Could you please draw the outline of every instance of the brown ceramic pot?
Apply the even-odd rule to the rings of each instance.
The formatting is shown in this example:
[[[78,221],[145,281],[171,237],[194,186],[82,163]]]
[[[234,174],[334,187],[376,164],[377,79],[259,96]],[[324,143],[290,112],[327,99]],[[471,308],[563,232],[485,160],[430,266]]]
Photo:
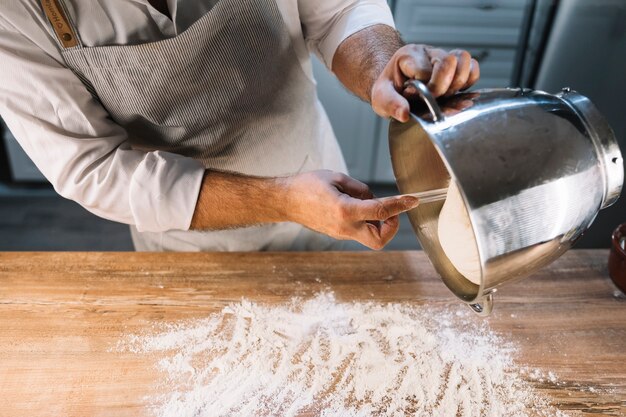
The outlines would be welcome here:
[[[612,244],[609,259],[609,274],[616,285],[626,294],[626,248],[625,250],[626,242],[626,223],[619,225],[612,234]]]

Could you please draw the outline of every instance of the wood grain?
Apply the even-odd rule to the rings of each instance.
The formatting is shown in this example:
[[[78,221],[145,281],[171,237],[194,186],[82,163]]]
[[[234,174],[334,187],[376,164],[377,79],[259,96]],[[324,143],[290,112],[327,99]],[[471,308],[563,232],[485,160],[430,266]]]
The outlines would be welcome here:
[[[0,253],[0,416],[150,416],[145,397],[155,392],[161,377],[147,356],[116,352],[116,343],[126,335],[147,330],[155,323],[203,317],[245,297],[258,302],[280,303],[296,295],[309,296],[324,290],[333,290],[339,300],[398,301],[430,305],[455,305],[459,303],[441,282],[422,252],[350,252],[344,253],[209,253],[191,254],[169,253]],[[574,410],[576,415],[626,416],[626,299],[610,281],[606,268],[608,250],[574,250],[530,278],[503,287],[497,292],[494,313],[487,319],[492,329],[519,345],[518,363],[555,372],[562,384],[532,382],[562,410]],[[469,320],[483,320],[472,316]]]

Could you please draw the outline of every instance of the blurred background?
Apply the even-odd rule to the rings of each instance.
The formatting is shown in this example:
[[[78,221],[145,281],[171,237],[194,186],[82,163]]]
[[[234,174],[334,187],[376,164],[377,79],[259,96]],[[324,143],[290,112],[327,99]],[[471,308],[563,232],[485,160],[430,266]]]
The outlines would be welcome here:
[[[425,43],[448,49],[462,48],[471,52],[481,65],[481,80],[475,88],[504,87],[528,87],[555,93],[563,87],[570,87],[589,97],[607,118],[619,141],[622,152],[626,152],[626,108],[623,104],[626,94],[626,0],[389,0],[398,28],[406,42]],[[0,124],[0,250],[133,250],[128,227],[101,219],[91,214],[75,203],[59,197],[22,150],[4,124]],[[396,193],[387,142],[387,122],[375,116],[370,107],[349,94],[319,62],[314,61],[320,99],[325,106],[342,147],[352,176],[370,184],[376,194],[382,196]],[[616,205],[601,212],[592,226],[576,247],[609,247],[611,230],[626,220],[626,198],[622,198]],[[415,249],[420,248],[405,216],[400,231],[387,249]],[[361,245],[350,243],[346,249],[362,249]]]

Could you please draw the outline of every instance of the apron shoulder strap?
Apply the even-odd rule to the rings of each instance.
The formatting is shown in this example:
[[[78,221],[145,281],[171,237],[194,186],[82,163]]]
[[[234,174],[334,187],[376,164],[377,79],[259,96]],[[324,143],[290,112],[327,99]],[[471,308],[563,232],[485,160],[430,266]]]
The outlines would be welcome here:
[[[63,0],[40,0],[43,11],[47,18],[56,36],[58,43],[62,49],[68,49],[82,46],[75,27],[72,21],[68,18],[68,14]]]

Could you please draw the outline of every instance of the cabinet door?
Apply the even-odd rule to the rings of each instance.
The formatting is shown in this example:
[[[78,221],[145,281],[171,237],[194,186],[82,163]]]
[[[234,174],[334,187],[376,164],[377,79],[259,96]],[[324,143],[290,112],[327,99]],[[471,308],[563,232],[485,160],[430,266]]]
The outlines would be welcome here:
[[[398,0],[395,12],[397,28],[408,42],[414,42],[438,45],[444,44],[498,46],[517,46],[527,2],[526,0]]]
[[[346,90],[333,74],[328,71],[325,66],[316,59],[313,60],[314,73],[318,86],[318,95],[328,115],[346,160],[350,174],[361,181],[370,181],[372,174],[373,155],[378,131],[378,118],[368,104],[363,102]]]
[[[466,49],[473,57],[479,61],[480,67],[480,79],[471,89],[488,88],[519,87],[516,85],[512,85],[512,79],[515,66],[516,54],[517,52],[515,48],[481,47],[467,47]],[[448,49],[460,48],[457,46],[445,46],[444,44],[443,48]]]

